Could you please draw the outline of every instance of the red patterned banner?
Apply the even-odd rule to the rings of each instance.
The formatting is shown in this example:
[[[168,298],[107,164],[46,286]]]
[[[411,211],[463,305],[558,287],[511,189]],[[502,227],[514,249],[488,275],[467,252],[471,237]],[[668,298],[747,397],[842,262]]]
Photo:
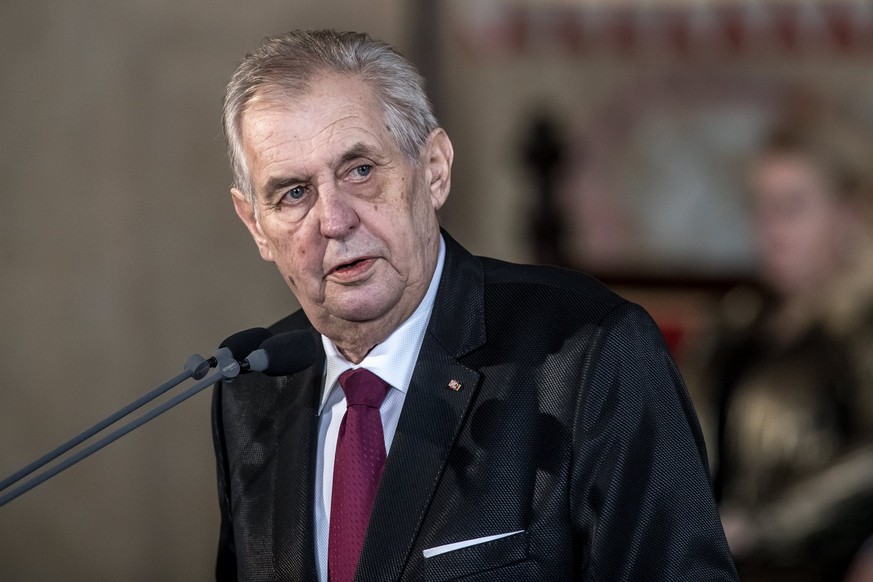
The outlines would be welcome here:
[[[607,6],[561,2],[547,3],[523,3],[504,0],[464,0],[453,4],[453,15],[460,42],[471,55],[482,56],[548,51],[582,55],[604,53],[632,56],[656,54],[695,56],[708,54],[727,55],[803,53],[861,53],[873,50],[873,0],[836,0],[824,1],[804,0],[772,2],[750,0],[734,3],[717,3],[701,1],[685,6],[652,2],[620,3]]]

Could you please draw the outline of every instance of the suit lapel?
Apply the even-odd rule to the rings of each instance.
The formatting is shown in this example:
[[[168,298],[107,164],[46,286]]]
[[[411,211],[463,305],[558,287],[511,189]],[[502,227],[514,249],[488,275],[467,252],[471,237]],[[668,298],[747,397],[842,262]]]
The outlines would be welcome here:
[[[370,581],[399,581],[447,462],[449,454],[463,423],[478,386],[480,373],[459,363],[457,359],[484,344],[483,279],[481,264],[444,233],[447,249],[443,273],[433,310],[384,471],[365,540],[356,579]]]
[[[279,387],[282,391],[277,409],[276,426],[277,463],[275,469],[275,490],[273,511],[275,530],[273,549],[273,561],[277,579],[310,581],[315,582],[317,578],[314,553],[314,476],[316,465],[318,422],[317,412],[323,379],[324,354],[309,368],[294,376],[276,379],[285,383]]]

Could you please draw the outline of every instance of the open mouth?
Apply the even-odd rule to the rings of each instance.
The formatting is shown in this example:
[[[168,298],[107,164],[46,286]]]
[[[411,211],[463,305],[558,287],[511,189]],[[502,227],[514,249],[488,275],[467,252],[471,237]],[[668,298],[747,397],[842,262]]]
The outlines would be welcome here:
[[[339,266],[334,270],[338,271],[342,271],[346,270],[351,269],[363,262],[366,259],[359,259]]]
[[[360,268],[364,268],[372,262],[373,258],[361,258],[339,265],[333,269],[333,273],[338,274],[349,274]]]

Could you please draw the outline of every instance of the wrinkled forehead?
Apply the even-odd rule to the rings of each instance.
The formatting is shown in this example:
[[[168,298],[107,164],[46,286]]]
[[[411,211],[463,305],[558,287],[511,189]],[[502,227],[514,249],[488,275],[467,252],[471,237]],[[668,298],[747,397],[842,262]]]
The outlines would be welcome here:
[[[254,191],[263,191],[272,182],[284,183],[293,178],[303,181],[341,171],[345,164],[364,157],[376,164],[408,163],[391,132],[385,125],[378,104],[370,91],[357,85],[341,82],[315,85],[303,95],[293,98],[279,93],[251,104],[243,118],[241,126],[243,152],[249,168],[249,178]]]
[[[381,101],[373,87],[358,76],[331,72],[314,77],[305,83],[296,83],[291,86],[274,83],[262,86],[248,101],[242,113],[241,123],[242,137],[250,136],[254,125],[262,125],[269,119],[268,123],[275,123],[281,120],[286,127],[290,123],[296,124],[298,136],[303,137],[323,134],[339,127],[353,127],[382,137],[394,147],[399,147],[399,143],[386,122],[385,111]],[[253,123],[256,118],[261,122]]]
[[[343,78],[327,80],[313,84],[304,92],[291,95],[286,92],[276,91],[265,93],[247,106],[242,122],[244,135],[257,131],[261,133],[269,131],[273,124],[299,139],[325,138],[339,130],[355,130],[382,135],[387,139],[391,139],[379,103],[372,91],[365,85],[356,81]]]

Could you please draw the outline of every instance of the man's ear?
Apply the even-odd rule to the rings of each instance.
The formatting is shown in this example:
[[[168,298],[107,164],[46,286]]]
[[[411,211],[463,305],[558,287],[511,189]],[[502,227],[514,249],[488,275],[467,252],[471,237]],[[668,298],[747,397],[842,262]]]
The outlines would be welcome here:
[[[451,170],[453,159],[453,147],[447,133],[441,128],[436,128],[429,136],[423,161],[425,169],[425,174],[430,192],[431,201],[435,210],[439,210],[446,200],[449,194],[451,183]]]
[[[273,254],[268,241],[263,232],[257,218],[253,204],[249,198],[237,188],[232,188],[231,191],[234,207],[238,216],[248,229],[257,245],[262,258],[267,261],[273,262]]]

